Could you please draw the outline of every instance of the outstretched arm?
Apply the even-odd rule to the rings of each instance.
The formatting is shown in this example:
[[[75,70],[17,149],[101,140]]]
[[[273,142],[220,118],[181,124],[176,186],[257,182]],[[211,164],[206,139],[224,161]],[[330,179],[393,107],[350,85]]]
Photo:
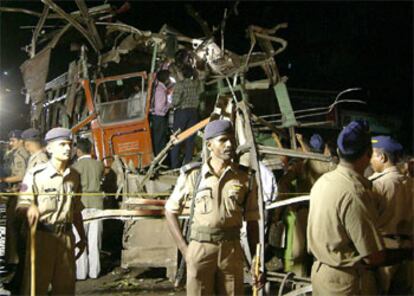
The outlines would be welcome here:
[[[306,153],[309,152],[310,152],[310,150],[309,146],[305,143],[303,139],[303,135],[298,133],[296,133],[296,137],[301,147],[302,151]]]

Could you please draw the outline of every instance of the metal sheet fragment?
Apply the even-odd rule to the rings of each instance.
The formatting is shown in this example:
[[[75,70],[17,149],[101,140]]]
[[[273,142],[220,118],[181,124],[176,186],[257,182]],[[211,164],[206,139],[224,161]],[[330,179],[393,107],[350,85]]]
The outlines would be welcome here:
[[[32,58],[24,62],[20,67],[22,74],[24,83],[27,90],[33,103],[38,104],[44,100],[45,94],[44,90],[48,73],[50,58],[51,48],[46,48],[37,54]],[[35,115],[37,120],[40,112],[39,108]]]

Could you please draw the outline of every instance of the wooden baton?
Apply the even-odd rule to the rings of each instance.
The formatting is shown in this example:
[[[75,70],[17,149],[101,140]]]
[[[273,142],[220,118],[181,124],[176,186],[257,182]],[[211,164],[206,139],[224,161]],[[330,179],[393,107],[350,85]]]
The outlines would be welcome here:
[[[31,271],[30,276],[31,274],[30,291],[30,296],[35,296],[36,292],[36,279],[35,275],[36,261],[36,254],[35,256],[36,248],[36,235],[37,221],[35,221],[30,227],[30,253]]]
[[[260,255],[261,245],[259,242],[256,247],[256,253],[254,265],[254,275],[252,275],[256,277],[256,279],[259,279],[260,265]],[[258,294],[258,292],[257,283],[253,285],[253,296],[257,296]]]

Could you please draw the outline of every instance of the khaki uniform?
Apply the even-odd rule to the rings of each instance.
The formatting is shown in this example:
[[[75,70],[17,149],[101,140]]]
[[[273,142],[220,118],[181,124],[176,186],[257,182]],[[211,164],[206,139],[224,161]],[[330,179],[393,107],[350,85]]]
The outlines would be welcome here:
[[[373,191],[376,193],[374,201],[374,205],[377,211],[377,225],[381,234],[384,238],[386,248],[394,248],[410,247],[413,241],[409,239],[414,235],[414,221],[413,217],[414,213],[414,187],[412,181],[398,171],[397,167],[393,166],[384,170],[383,172],[373,175],[370,179],[373,183]],[[387,294],[390,289],[393,294],[411,294],[413,287],[412,283],[413,277],[413,266],[412,262],[404,262],[404,263],[392,266],[382,268],[379,270],[383,292]],[[392,282],[399,283],[391,287]]]
[[[7,218],[6,223],[7,227],[6,232],[6,262],[9,264],[17,264],[19,261],[19,229],[21,228],[21,224],[18,220],[15,213],[16,209],[17,197],[15,196],[10,196],[7,200]],[[18,176],[23,178],[25,174],[27,167],[27,162],[29,155],[27,151],[22,147],[20,147],[12,151],[11,150],[10,176]],[[16,183],[11,185],[10,190],[12,192],[17,192],[20,183]]]
[[[246,170],[233,162],[224,172],[220,178],[215,175],[207,162],[201,168],[188,171],[183,171],[179,178],[172,194],[164,207],[169,211],[175,213],[181,213],[187,202],[192,198],[197,176],[201,173],[201,180],[195,194],[195,204],[191,235],[187,256],[187,295],[243,295],[243,254],[240,244],[240,230],[243,221],[256,221],[260,218],[257,196],[257,186],[253,176],[250,176]]]
[[[41,151],[39,151],[32,155],[31,155],[28,161],[27,170],[28,171],[34,168],[35,166],[48,162],[48,158],[45,152]]]
[[[23,177],[26,171],[27,167],[27,162],[29,157],[29,153],[22,147],[20,147],[13,151],[12,162],[10,168],[11,172],[10,176],[19,176]]]
[[[384,243],[374,224],[374,212],[367,202],[372,198],[371,185],[369,181],[354,171],[340,165],[335,170],[324,175],[319,179],[311,190],[309,215],[307,232],[308,246],[309,251],[315,256],[317,261],[313,264],[311,277],[314,295],[373,295],[377,293],[374,273],[361,267],[361,260],[366,256],[384,249]]]
[[[307,225],[308,209],[307,205],[302,204],[287,207],[282,218],[286,229],[286,237],[284,257],[284,272],[293,272],[298,276],[309,276],[312,259],[306,251],[306,229]],[[296,192],[300,195],[305,195],[309,193],[312,187],[319,178],[324,174],[335,169],[336,165],[332,162],[326,162],[308,159],[303,161],[299,161],[289,167],[288,171],[282,178],[280,184],[280,192]],[[280,216],[279,211],[276,214]],[[295,196],[290,195],[288,198]]]
[[[71,194],[81,192],[79,174],[74,170],[69,168],[65,170],[63,175],[59,174],[53,166],[51,162],[45,164],[37,167],[27,173],[24,178],[18,203],[18,207],[26,207],[32,204],[36,204],[40,213],[37,232],[36,230],[36,295],[46,295],[50,283],[52,287],[52,295],[74,295],[75,291],[75,270],[74,247],[74,237],[72,231],[72,227],[73,217],[75,212],[79,212],[84,208],[79,197]],[[30,288],[30,253],[26,254],[26,266],[23,287],[24,294],[29,294]]]

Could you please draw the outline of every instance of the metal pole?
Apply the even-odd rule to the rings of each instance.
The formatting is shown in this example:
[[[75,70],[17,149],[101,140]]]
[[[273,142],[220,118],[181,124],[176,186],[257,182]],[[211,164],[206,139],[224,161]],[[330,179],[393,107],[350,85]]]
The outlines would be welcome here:
[[[154,73],[156,60],[157,52],[158,48],[158,44],[156,42],[154,45],[152,57],[151,66],[151,73]]]

